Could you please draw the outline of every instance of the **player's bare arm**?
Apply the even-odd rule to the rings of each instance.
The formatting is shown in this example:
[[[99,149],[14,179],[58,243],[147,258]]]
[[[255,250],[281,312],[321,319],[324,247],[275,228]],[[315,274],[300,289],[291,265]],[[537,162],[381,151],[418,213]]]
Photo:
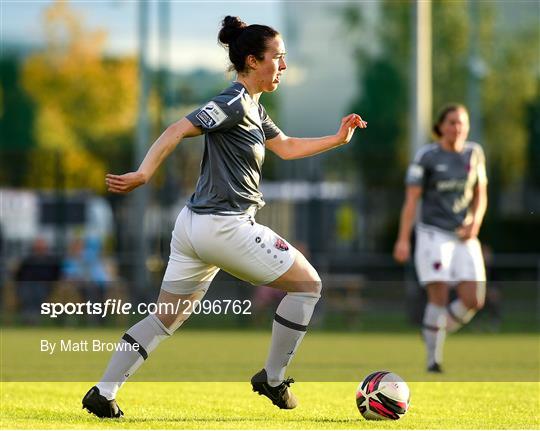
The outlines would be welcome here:
[[[289,137],[282,133],[275,137],[266,141],[266,147],[272,151],[281,158],[287,160],[302,158],[318,154],[339,146],[350,142],[356,128],[367,128],[367,123],[358,114],[352,113],[342,119],[339,129],[335,135],[316,138],[303,138]]]
[[[422,194],[422,187],[418,186],[407,186],[405,200],[402,208],[400,220],[400,226],[397,240],[394,247],[393,255],[395,260],[400,263],[404,263],[410,258],[410,237],[413,225],[415,220],[417,204]]]
[[[474,196],[471,205],[471,221],[455,230],[457,234],[462,240],[466,240],[477,237],[479,233],[487,207],[487,185],[484,183],[478,183],[474,190]]]
[[[197,136],[202,134],[201,128],[194,126],[188,119],[184,118],[169,126],[153,144],[148,151],[143,161],[137,171],[120,175],[106,174],[106,182],[109,192],[125,194],[142,185],[147,183],[161,164],[180,142],[184,138]]]

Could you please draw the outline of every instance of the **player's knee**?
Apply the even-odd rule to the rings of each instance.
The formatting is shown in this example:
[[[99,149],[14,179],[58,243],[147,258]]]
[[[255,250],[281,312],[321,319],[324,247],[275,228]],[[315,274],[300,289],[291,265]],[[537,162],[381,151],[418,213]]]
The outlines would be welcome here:
[[[176,320],[176,316],[172,314],[168,314],[156,313],[155,315],[166,328],[174,332],[175,329],[173,329],[175,325]]]
[[[462,298],[463,305],[468,309],[472,311],[477,311],[483,308],[484,302],[484,301],[479,298],[471,297],[467,297],[469,298]]]
[[[310,294],[306,296],[313,296],[320,297],[322,286],[321,278],[315,269],[301,256],[303,262],[297,263],[285,274],[277,280],[271,283],[269,286],[283,290],[289,293],[299,293]]]
[[[207,290],[203,288],[200,288],[191,293],[185,294],[172,294],[166,291],[161,291],[158,300],[156,316],[166,328],[172,332],[176,331],[190,316],[196,303],[201,301]]]
[[[486,282],[484,281],[480,281],[482,282],[478,282],[476,292],[477,292],[476,297],[476,304],[475,308],[477,311],[482,309],[483,308],[485,304],[486,294]]]
[[[466,306],[471,310],[478,311],[484,307],[484,300],[480,298],[472,298]]]
[[[448,286],[445,282],[432,282],[427,285],[428,302],[440,307],[445,307],[448,303],[448,299],[449,295]]]
[[[481,284],[481,282],[477,282],[475,287],[473,283],[471,291],[468,292],[468,294],[461,298],[465,306],[470,310],[474,311],[478,311],[484,307],[485,301],[485,285]]]
[[[315,269],[312,266],[307,272],[306,278],[305,287],[304,291],[310,293],[314,294],[314,296],[320,297],[322,289],[322,281],[319,275]]]
[[[295,283],[295,287],[294,290],[290,290],[293,292],[310,294],[311,296],[315,296],[320,297],[322,288],[322,283],[319,277],[318,278],[310,279]]]
[[[322,286],[322,282],[319,278],[318,280],[311,281],[310,284],[308,292],[313,294],[315,296],[319,297],[321,296]]]
[[[156,314],[156,316],[169,331],[173,333],[188,319],[191,313],[182,312],[177,315],[165,314]]]
[[[448,303],[448,298],[446,295],[442,294],[436,294],[434,295],[430,295],[428,299],[428,302],[436,306],[441,307],[445,307]]]

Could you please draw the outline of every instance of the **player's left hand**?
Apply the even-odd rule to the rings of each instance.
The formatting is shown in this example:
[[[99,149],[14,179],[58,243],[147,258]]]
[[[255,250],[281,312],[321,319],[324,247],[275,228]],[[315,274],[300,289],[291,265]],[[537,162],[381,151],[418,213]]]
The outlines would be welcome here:
[[[342,119],[340,127],[336,135],[340,143],[346,144],[350,142],[356,128],[367,128],[367,122],[362,120],[362,118],[358,114],[352,113]]]
[[[465,241],[469,239],[475,238],[478,236],[480,228],[476,223],[469,223],[461,226],[462,227],[457,228],[455,232],[462,241]]]

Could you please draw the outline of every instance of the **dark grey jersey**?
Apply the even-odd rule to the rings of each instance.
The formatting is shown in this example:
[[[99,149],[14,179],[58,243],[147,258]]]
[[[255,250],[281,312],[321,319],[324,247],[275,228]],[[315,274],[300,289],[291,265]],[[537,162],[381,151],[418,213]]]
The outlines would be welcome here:
[[[408,170],[406,181],[407,185],[422,186],[421,223],[449,231],[453,231],[462,225],[468,215],[475,187],[479,183],[487,183],[484,152],[479,144],[471,142],[466,142],[462,152],[452,152],[443,150],[439,144],[429,144],[419,150]]]
[[[185,116],[192,124],[201,128],[205,135],[205,146],[200,175],[195,192],[186,204],[193,212],[201,214],[217,214],[224,215],[255,212],[265,204],[259,186],[265,154],[265,141],[275,137],[281,132],[267,114],[263,106],[255,102],[242,84],[236,82],[204,106]]]

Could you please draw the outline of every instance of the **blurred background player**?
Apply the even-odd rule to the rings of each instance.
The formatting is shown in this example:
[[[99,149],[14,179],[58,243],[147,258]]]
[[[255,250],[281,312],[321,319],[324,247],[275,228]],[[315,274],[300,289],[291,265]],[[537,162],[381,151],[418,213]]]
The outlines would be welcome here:
[[[465,106],[454,104],[442,108],[433,129],[438,141],[425,146],[419,150],[408,170],[406,181],[406,195],[401,214],[399,234],[394,248],[394,259],[403,264],[410,257],[410,234],[416,218],[417,203],[421,198],[421,212],[416,228],[415,266],[420,283],[427,288],[428,301],[423,318],[423,334],[427,350],[429,372],[442,372],[443,346],[447,332],[453,332],[470,321],[477,311],[483,307],[485,296],[485,270],[480,242],[477,238],[487,206],[487,181],[484,152],[479,144],[466,141],[469,130],[469,117]],[[455,286],[457,290],[457,299],[448,304],[449,288]]]
[[[205,134],[205,146],[200,176],[195,191],[178,217],[172,235],[170,258],[157,303],[182,303],[178,314],[159,313],[147,317],[126,331],[122,339],[124,344],[140,347],[135,350],[121,348],[112,357],[101,381],[83,397],[83,407],[100,417],[120,417],[123,413],[115,402],[116,393],[125,380],[133,374],[160,342],[169,337],[189,316],[186,304],[202,298],[219,269],[255,285],[266,285],[287,292],[279,304],[274,318],[270,350],[264,368],[251,378],[253,390],[267,397],[280,408],[291,409],[297,406],[296,399],[289,389],[292,379],[284,380],[285,370],[302,340],[320,295],[321,285],[319,275],[302,254],[267,227],[257,223],[253,217],[264,204],[259,186],[266,147],[284,159],[295,159],[313,155],[349,143],[356,127],[365,128],[367,124],[355,113],[343,118],[338,131],[335,135],[318,138],[294,138],[286,136],[272,121],[259,101],[261,93],[275,91],[286,68],[284,43],[278,31],[263,25],[246,25],[239,18],[228,16],[223,20],[218,39],[228,49],[232,67],[237,73],[237,80],[209,103],[168,127],[152,146],[137,171],[119,175],[107,175],[106,180],[110,192],[127,193],[148,182],[159,166],[183,138]]]

